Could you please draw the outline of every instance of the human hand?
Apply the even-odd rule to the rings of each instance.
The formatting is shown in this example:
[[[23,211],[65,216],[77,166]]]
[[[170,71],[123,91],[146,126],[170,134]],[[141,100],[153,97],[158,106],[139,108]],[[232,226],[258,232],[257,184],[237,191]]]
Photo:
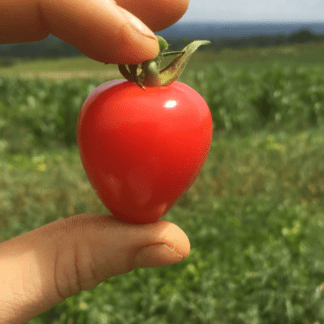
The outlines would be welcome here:
[[[149,59],[155,58],[159,52],[159,46],[156,38],[153,33],[166,28],[170,26],[180,19],[187,10],[189,0],[101,0],[0,0],[0,7],[1,16],[0,23],[0,44],[29,42],[41,40],[52,34],[77,48],[90,58],[104,63],[119,64],[132,64],[141,63]]]
[[[128,224],[110,215],[96,214],[73,215],[65,219],[58,220],[0,244],[0,323],[24,323],[81,291],[93,289],[100,283],[112,277],[129,272],[138,267],[152,267],[176,263],[187,257],[190,251],[190,242],[185,233],[174,224],[164,221],[142,225]],[[188,6],[188,0],[141,1],[125,0],[53,0],[1,0],[0,5],[0,43],[24,42],[41,40],[51,33],[74,46],[91,58],[105,63],[124,64],[135,64],[156,57],[160,48],[154,37],[145,37],[130,27],[125,17],[132,13],[139,17],[154,31],[166,28],[181,18]]]
[[[164,221],[160,221],[151,224],[139,225],[125,223],[111,215],[97,214],[82,214],[55,221],[39,228],[4,242],[0,244],[0,324],[15,324],[24,323],[83,290],[89,290],[94,288],[100,283],[112,277],[129,272],[136,268],[143,267],[155,267],[179,262],[189,255],[190,245],[188,238],[184,232],[174,224]]]

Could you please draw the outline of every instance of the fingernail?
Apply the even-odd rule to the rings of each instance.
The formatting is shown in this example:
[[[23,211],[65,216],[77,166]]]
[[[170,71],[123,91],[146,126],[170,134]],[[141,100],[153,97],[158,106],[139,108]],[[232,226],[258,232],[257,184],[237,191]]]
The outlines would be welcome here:
[[[163,243],[156,244],[150,245],[141,249],[136,255],[134,259],[134,267],[137,268],[155,267],[172,264],[182,261],[184,257],[178,253],[173,249],[172,249],[167,245]]]
[[[118,8],[120,9],[122,13],[129,22],[132,27],[141,34],[145,36],[153,39],[157,41],[158,41],[157,38],[153,32],[142,22],[135,16],[128,11],[122,8]]]

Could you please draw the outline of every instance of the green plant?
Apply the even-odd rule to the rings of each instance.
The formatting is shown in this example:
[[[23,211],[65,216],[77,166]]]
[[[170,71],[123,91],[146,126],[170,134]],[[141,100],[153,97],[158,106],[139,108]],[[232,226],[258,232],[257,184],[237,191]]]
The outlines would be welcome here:
[[[15,61],[13,59],[7,58],[0,58],[0,68],[2,67],[6,68],[11,67],[14,65],[15,65]]]

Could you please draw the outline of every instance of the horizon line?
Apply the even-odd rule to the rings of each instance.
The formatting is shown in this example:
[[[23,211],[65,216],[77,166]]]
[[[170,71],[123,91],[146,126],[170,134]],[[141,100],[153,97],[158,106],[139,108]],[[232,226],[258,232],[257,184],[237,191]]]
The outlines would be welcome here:
[[[273,20],[265,20],[267,21],[261,20],[257,20],[253,21],[249,20],[201,20],[182,20],[184,21],[179,20],[179,21],[172,25],[178,24],[199,23],[203,23],[210,24],[208,23],[233,24],[244,24],[248,23],[255,24],[253,23],[262,24],[299,24],[304,23],[308,24],[315,23],[319,23],[324,24],[324,21],[314,20],[277,20],[279,21]]]

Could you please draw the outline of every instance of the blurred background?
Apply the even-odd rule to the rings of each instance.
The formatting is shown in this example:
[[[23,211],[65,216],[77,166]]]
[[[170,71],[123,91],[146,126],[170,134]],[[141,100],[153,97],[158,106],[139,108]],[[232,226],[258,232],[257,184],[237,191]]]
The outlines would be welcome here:
[[[224,48],[232,48],[252,46],[259,47],[267,47],[273,45],[280,45],[298,43],[304,43],[308,41],[320,41],[324,39],[324,4],[319,0],[311,0],[306,2],[302,0],[278,0],[267,3],[266,1],[246,0],[243,7],[239,0],[233,0],[228,2],[209,0],[191,0],[187,11],[180,21],[157,34],[167,38],[175,50],[181,50],[191,39],[208,39],[212,41],[212,45],[207,48],[201,48],[201,50],[220,50]],[[73,47],[50,34],[45,40],[23,44],[3,44],[0,48],[0,58],[27,58],[31,59],[69,57],[75,57],[86,56]],[[2,60],[3,66],[7,60]]]
[[[213,44],[198,48],[179,80],[195,89],[204,97],[211,111],[213,120],[213,141],[205,166],[193,186],[163,218],[176,224],[188,234],[192,249],[189,257],[179,264],[151,269],[136,269],[130,273],[110,279],[90,291],[84,291],[32,320],[30,324],[49,323],[74,323],[213,324],[324,324],[324,201],[324,19],[324,2],[320,0],[247,0],[243,1],[191,0],[188,11],[178,23],[156,34],[165,37],[170,44],[170,50],[180,50],[194,39],[209,39]],[[51,35],[42,41],[23,44],[0,44],[0,242],[9,239],[55,220],[79,213],[108,213],[89,184],[80,160],[76,140],[76,125],[80,106],[94,88],[111,79],[121,78],[117,67],[93,61],[71,46]]]

